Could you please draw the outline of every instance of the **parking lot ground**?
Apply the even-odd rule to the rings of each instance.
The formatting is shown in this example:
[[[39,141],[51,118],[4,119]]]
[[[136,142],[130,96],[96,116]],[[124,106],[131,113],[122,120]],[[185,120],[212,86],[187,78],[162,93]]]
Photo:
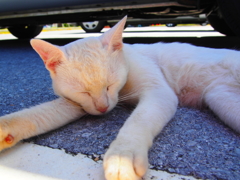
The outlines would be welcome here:
[[[5,151],[0,154],[0,163],[3,168],[0,168],[1,175],[11,176],[10,180],[22,177],[42,175],[38,178],[43,178],[50,177],[58,179],[86,179],[84,178],[99,180],[102,176],[102,162],[99,157],[103,154],[105,149],[113,139],[126,118],[130,113],[123,109],[118,109],[103,117],[96,117],[88,116],[53,132],[33,138],[24,143]],[[195,110],[187,108],[179,108],[174,118],[159,136],[155,140],[153,148],[151,148],[149,155],[151,169],[145,179],[148,180],[153,179],[157,180],[162,179],[195,179],[191,177],[179,176],[175,174],[188,174],[197,178],[201,177],[204,179],[240,179],[240,173],[235,169],[239,169],[240,146],[239,135],[235,133],[220,122],[211,112]],[[0,34],[0,108],[0,116],[56,98],[52,92],[51,83],[48,73],[45,69],[42,62],[38,56],[32,49],[29,44],[29,40],[17,40],[10,34]],[[142,28],[127,28],[124,33],[124,41],[128,43],[153,43],[159,41],[170,42],[175,41],[186,42],[201,46],[220,48],[231,48],[240,49],[239,39],[235,37],[226,37],[214,31],[209,27],[192,27],[197,29],[178,29],[182,27],[170,28],[165,27],[170,31],[164,31],[158,30],[154,27],[144,27]],[[81,30],[64,31],[51,31],[43,32],[37,37],[48,41],[57,45],[62,45],[77,39],[92,36],[98,36],[102,33],[86,34]],[[186,35],[173,36],[180,32]],[[5,171],[5,167],[10,167],[9,171]],[[188,37],[192,32],[196,34]],[[18,176],[18,172],[25,175]],[[16,169],[21,171],[15,172]],[[106,131],[110,131],[110,135]],[[80,136],[80,140],[76,141]]]

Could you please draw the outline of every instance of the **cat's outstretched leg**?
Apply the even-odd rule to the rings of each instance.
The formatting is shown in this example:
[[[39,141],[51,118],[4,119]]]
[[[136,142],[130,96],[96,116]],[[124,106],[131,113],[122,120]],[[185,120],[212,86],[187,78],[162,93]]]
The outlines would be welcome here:
[[[121,129],[116,139],[110,146],[104,157],[104,162],[105,176],[107,180],[139,180],[146,172],[148,168],[148,150],[151,146],[154,138],[174,115],[177,107],[177,100],[176,96],[170,88],[166,85],[168,87],[162,87],[159,89],[149,90],[142,97],[138,105],[131,115],[127,120],[124,125]]]
[[[212,109],[212,111],[218,115],[220,119],[233,129],[240,133],[240,96],[239,87],[224,85],[219,85],[212,88],[208,91],[206,93],[204,96],[204,100],[207,105]]]
[[[24,110],[0,117],[0,150],[11,147],[21,140],[55,129],[68,123],[84,115],[85,113],[81,107],[66,100],[62,98],[58,98],[58,99],[38,105],[28,109],[24,109]]]

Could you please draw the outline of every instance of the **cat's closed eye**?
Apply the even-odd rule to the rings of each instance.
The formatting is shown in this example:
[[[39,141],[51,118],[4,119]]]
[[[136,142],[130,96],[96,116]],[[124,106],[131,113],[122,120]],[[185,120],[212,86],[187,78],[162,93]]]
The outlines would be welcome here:
[[[112,88],[114,84],[110,84],[112,85],[107,86],[107,91],[108,91]]]

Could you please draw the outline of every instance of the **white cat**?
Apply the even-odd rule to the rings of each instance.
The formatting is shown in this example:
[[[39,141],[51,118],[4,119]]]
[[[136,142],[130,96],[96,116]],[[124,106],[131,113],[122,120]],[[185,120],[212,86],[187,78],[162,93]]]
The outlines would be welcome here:
[[[148,150],[151,146],[154,138],[170,120],[174,116],[178,103],[182,105],[199,107],[204,105],[208,106],[228,125],[240,133],[240,52],[226,49],[213,49],[178,43],[158,43],[149,45],[137,44],[133,45],[123,44],[122,39],[122,34],[127,17],[101,36],[81,39],[61,47],[53,45],[44,41],[35,39],[31,40],[31,45],[41,57],[50,73],[55,93],[61,97],[57,99],[37,106],[4,116],[0,118],[0,150],[10,147],[23,139],[46,132],[64,125],[86,114],[100,115],[111,111],[119,101],[138,105],[122,127],[116,139],[110,146],[104,158],[105,179],[110,180],[138,180],[146,173],[148,166]]]

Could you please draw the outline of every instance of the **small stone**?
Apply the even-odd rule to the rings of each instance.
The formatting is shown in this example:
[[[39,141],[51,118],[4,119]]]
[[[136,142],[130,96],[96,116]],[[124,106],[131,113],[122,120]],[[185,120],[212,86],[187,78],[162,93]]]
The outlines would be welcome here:
[[[53,148],[58,148],[58,144],[54,144],[52,145],[49,146]]]
[[[21,103],[18,105],[23,106],[24,106],[24,103]]]
[[[100,155],[100,157],[103,161],[104,157],[104,154]]]
[[[99,161],[100,160],[99,157],[97,157],[92,160],[96,161]]]
[[[168,168],[168,170],[170,173],[174,173],[176,171],[172,168]]]
[[[98,155],[100,155],[104,153],[102,151],[98,151],[97,154]]]
[[[235,152],[239,157],[240,155],[240,149],[239,148],[235,148]]]
[[[83,132],[82,137],[88,137],[93,133],[84,133]]]
[[[196,133],[196,130],[192,129],[188,130],[187,129],[186,134],[191,134]]]
[[[149,167],[149,169],[154,169],[152,168],[156,167],[150,164]]]
[[[188,141],[187,146],[193,147],[194,146],[198,143],[194,141]]]

